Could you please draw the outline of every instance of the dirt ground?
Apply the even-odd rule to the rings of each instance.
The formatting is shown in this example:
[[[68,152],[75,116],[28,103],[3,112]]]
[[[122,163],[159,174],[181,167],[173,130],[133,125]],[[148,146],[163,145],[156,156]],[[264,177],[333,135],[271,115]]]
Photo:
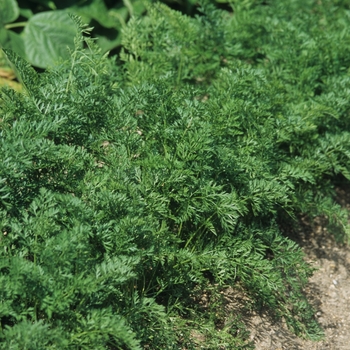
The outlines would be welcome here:
[[[274,321],[268,314],[245,313],[243,321],[250,332],[250,338],[258,350],[350,350],[350,245],[337,243],[333,235],[328,232],[325,226],[325,219],[317,218],[310,223],[307,219],[302,220],[303,226],[297,234],[292,237],[299,244],[306,255],[306,260],[318,269],[310,279],[306,290],[309,300],[314,306],[316,310],[315,316],[325,331],[325,339],[317,342],[301,339],[290,333],[283,323]],[[350,209],[350,189],[337,189],[339,202]],[[227,304],[229,308],[237,308],[245,301],[236,299]]]

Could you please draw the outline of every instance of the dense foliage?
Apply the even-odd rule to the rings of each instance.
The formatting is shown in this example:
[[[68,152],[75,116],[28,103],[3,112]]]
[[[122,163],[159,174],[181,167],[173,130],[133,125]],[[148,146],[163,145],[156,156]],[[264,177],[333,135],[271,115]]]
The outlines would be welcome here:
[[[339,179],[349,180],[350,135],[349,94],[350,33],[347,21],[350,12],[346,1],[295,1],[272,2],[249,1],[234,3],[232,13],[204,3],[200,15],[191,18],[160,4],[149,7],[145,17],[132,19],[124,29],[121,55],[112,59],[82,34],[86,29],[75,19],[79,34],[70,59],[42,74],[37,73],[24,61],[7,51],[8,57],[18,71],[25,92],[2,89],[0,101],[0,322],[0,349],[196,349],[251,349],[238,314],[223,314],[221,289],[228,286],[244,288],[253,302],[252,307],[266,306],[278,317],[283,317],[293,332],[316,340],[323,335],[314,317],[314,311],[304,296],[303,289],[312,271],[297,245],[282,232],[285,225],[297,225],[297,214],[326,215],[333,229],[347,237],[347,215],[334,201],[334,186]],[[207,306],[199,302],[204,294],[211,298]]]

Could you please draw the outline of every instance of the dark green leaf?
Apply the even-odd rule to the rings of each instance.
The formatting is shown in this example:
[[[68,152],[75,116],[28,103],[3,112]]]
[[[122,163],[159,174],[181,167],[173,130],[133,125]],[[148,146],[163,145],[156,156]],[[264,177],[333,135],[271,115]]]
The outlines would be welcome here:
[[[19,14],[19,8],[17,4],[16,0],[0,0],[0,26],[4,25],[4,24],[13,22],[14,21],[18,18]]]
[[[74,22],[65,11],[55,11],[53,12],[43,12],[31,17],[24,31],[24,42],[26,55],[31,64],[43,68],[54,65],[59,59],[65,59],[69,57],[69,49],[74,48],[74,39],[77,32],[76,26]]]
[[[14,51],[22,57],[25,58],[27,57],[25,55],[24,44],[22,36],[10,30],[4,28],[1,30],[0,28],[0,44],[3,48],[10,49]]]
[[[93,1],[84,2],[74,6],[70,7],[69,10],[82,17],[84,22],[89,23],[93,19],[97,21],[100,25],[106,28],[115,28],[117,21],[111,16],[110,16],[107,8],[103,0],[91,0]]]

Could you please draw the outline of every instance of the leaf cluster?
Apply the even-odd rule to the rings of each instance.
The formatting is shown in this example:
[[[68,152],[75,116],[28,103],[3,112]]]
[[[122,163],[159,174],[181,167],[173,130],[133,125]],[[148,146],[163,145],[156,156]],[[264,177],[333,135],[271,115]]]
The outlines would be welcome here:
[[[334,187],[338,180],[349,181],[349,104],[346,98],[349,81],[347,48],[336,44],[338,39],[349,40],[346,4],[308,1],[269,3],[248,1],[233,3],[233,12],[218,10],[212,5],[203,2],[200,15],[190,18],[161,4],[150,6],[145,17],[132,19],[123,30],[122,51],[119,59],[109,58],[92,40],[82,37],[85,27],[78,24],[76,44],[70,58],[41,74],[36,73],[25,61],[7,51],[8,58],[17,69],[24,88],[23,94],[3,88],[0,99],[0,276],[2,288],[0,292],[0,348],[7,349],[169,349],[205,347],[209,349],[250,349],[238,318],[228,320],[218,329],[226,316],[218,311],[224,304],[219,290],[228,286],[242,286],[257,306],[270,308],[276,316],[284,318],[291,329],[299,335],[318,340],[323,334],[302,291],[313,269],[304,261],[300,248],[283,233],[282,226],[293,223],[298,214],[327,215],[331,224],[345,234],[347,230],[347,216],[334,201]],[[208,289],[213,301],[208,311],[196,302]],[[193,337],[193,331],[199,332],[207,341],[200,344]],[[327,56],[325,42],[332,46]],[[292,9],[302,16],[291,17]],[[325,20],[329,25],[319,27]]]

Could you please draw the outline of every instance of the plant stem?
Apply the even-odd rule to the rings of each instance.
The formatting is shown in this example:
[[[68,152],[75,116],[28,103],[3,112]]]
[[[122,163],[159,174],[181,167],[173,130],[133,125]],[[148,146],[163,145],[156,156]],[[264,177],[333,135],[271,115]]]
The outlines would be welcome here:
[[[29,22],[15,22],[17,23],[13,23],[7,24],[5,25],[5,29],[9,29],[21,27],[27,26],[25,25]]]

